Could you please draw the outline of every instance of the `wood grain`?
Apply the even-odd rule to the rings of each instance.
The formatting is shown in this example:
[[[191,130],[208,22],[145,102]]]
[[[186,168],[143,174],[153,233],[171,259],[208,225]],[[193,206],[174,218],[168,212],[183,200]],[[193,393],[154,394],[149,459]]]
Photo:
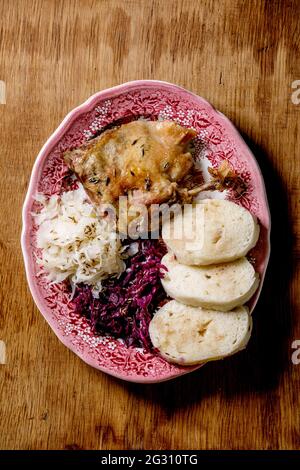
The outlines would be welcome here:
[[[300,255],[299,119],[300,106],[292,103],[292,82],[300,78],[299,46],[300,30],[300,1],[190,1],[112,0],[106,1],[0,0],[0,79],[6,83],[6,105],[0,105],[1,127],[0,135],[1,279],[0,339],[6,343],[6,365],[0,365],[0,447],[4,449],[56,449],[73,448],[96,449],[300,449],[300,367],[291,363],[291,343],[300,337],[299,259]],[[253,337],[247,351],[225,361],[208,365],[199,371],[168,383],[146,386],[123,383],[88,367],[58,341],[34,305],[26,283],[20,247],[21,210],[33,163],[40,148],[68,112],[96,91],[127,81],[142,78],[159,79],[177,83],[208,99],[235,123],[256,155],[265,177],[272,214],[272,257],[263,293],[255,312]]]

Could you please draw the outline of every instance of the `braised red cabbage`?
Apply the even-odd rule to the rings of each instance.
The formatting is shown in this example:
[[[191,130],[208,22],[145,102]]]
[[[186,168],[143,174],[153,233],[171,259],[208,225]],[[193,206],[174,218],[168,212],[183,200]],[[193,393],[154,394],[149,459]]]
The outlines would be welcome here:
[[[77,287],[72,301],[77,312],[89,319],[94,332],[101,334],[108,334],[118,337],[123,338],[128,346],[138,346],[150,351],[151,345],[148,329],[152,316],[156,309],[164,303],[166,296],[160,281],[165,267],[161,265],[161,258],[166,252],[166,248],[162,241],[158,240],[137,240],[136,254],[126,260],[126,269],[119,278],[110,279],[103,282],[103,288],[98,298],[93,298],[92,287],[82,284]]]

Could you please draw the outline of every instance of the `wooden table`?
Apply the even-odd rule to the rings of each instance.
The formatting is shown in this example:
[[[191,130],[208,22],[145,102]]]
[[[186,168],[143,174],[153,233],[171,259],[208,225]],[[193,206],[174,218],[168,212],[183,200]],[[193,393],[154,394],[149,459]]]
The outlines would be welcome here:
[[[6,449],[141,449],[294,449],[300,447],[300,366],[292,363],[292,342],[300,339],[299,258],[300,254],[299,165],[299,143],[300,95],[291,85],[300,78],[300,42],[300,1],[176,1],[126,0],[78,1],[0,0],[0,78],[6,85],[6,104],[0,105],[1,179],[1,260],[1,300],[0,339],[6,343],[6,365],[0,365],[0,447]],[[177,83],[208,99],[237,125],[256,155],[265,177],[272,214],[272,256],[262,296],[255,312],[253,337],[247,351],[223,362],[213,363],[192,374],[168,383],[147,386],[124,383],[91,369],[60,343],[34,305],[26,283],[20,246],[21,210],[33,163],[40,148],[68,112],[96,91],[127,81],[142,78],[158,79]]]

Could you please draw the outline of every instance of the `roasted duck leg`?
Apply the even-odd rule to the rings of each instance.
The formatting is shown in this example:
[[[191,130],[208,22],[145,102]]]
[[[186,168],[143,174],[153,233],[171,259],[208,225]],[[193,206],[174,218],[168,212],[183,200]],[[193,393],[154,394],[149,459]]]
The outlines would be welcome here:
[[[79,148],[65,153],[64,158],[70,169],[74,171],[81,181],[90,198],[96,205],[109,203],[117,206],[119,197],[127,195],[129,204],[144,204],[148,206],[154,203],[158,204],[165,202],[174,201],[179,198],[178,191],[181,182],[190,172],[193,166],[192,154],[187,150],[189,142],[197,135],[194,130],[184,128],[173,122],[161,122],[135,121],[114,129],[108,130]]]
[[[217,169],[209,169],[212,179],[207,183],[199,184],[199,173],[194,166],[194,162],[189,147],[190,142],[196,135],[195,130],[185,128],[174,122],[162,121],[135,121],[104,132],[99,136],[76,149],[65,153],[64,158],[70,169],[74,171],[82,183],[91,200],[96,207],[109,204],[113,205],[115,209],[119,209],[119,196],[127,196],[128,206],[133,208],[143,205],[150,209],[151,204],[174,203],[190,203],[199,192],[207,190],[221,190],[226,189],[236,183],[236,176],[226,161]]]

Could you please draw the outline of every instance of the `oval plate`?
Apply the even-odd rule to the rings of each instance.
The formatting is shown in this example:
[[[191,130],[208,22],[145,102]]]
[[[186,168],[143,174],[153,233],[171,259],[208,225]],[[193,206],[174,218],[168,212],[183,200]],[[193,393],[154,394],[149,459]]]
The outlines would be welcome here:
[[[88,364],[115,377],[132,382],[153,383],[164,381],[183,375],[200,367],[182,367],[170,364],[157,355],[146,353],[141,349],[125,346],[122,341],[111,338],[94,335],[85,319],[75,314],[68,304],[68,295],[65,285],[49,285],[35,260],[38,252],[35,241],[37,228],[31,214],[35,207],[34,197],[38,191],[46,195],[58,194],[66,190],[72,189],[72,181],[68,178],[69,172],[62,158],[63,152],[79,145],[110,124],[127,122],[137,118],[173,120],[187,127],[192,127],[198,132],[198,145],[196,145],[196,161],[204,172],[208,164],[215,167],[226,159],[246,183],[247,191],[237,199],[229,192],[219,194],[245,207],[258,217],[261,227],[260,238],[256,247],[251,253],[252,260],[261,278],[260,288],[251,300],[249,306],[252,311],[259,297],[268,261],[270,249],[270,216],[263,178],[254,156],[230,121],[205,100],[175,85],[158,81],[133,81],[95,94],[84,103],[70,112],[43,147],[35,162],[23,210],[22,248],[28,282],[35,303],[46,320],[61,341]]]

